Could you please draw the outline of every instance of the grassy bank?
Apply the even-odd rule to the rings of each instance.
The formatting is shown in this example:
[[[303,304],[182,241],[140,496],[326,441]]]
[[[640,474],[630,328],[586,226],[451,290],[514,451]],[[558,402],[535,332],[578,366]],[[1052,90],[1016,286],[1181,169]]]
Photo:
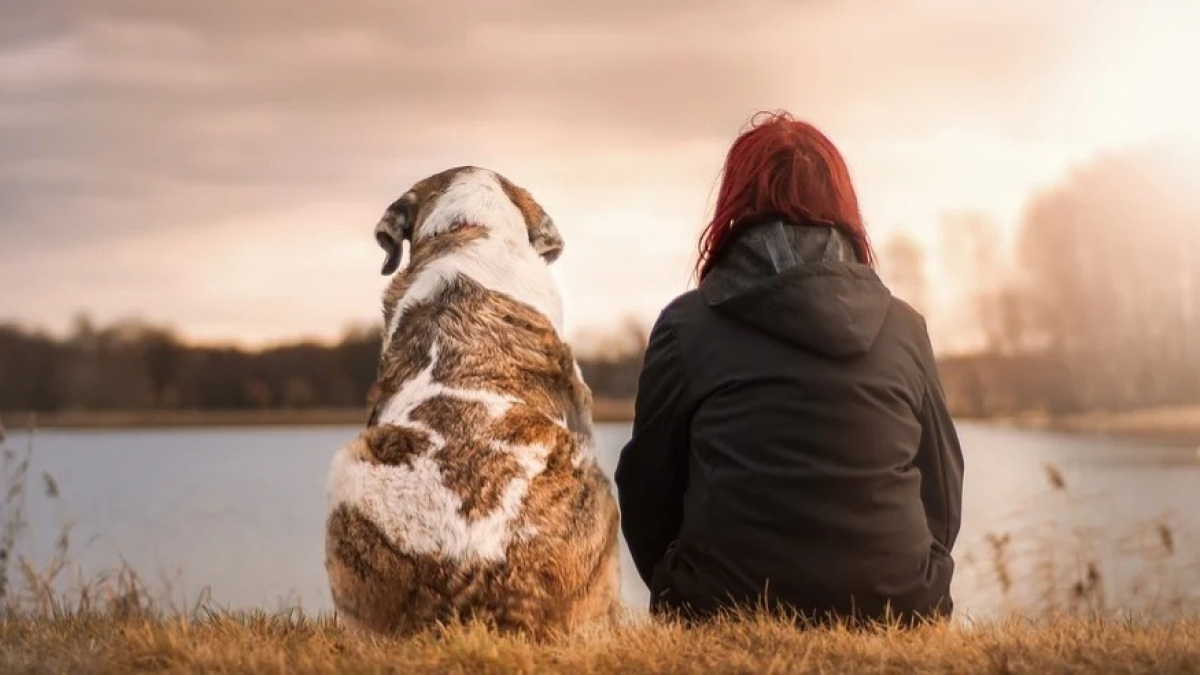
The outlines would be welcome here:
[[[1045,673],[1078,672],[1167,673],[1200,671],[1200,620],[1184,620],[1159,624],[1070,618],[1004,622],[963,627],[933,626],[910,631],[884,628],[855,633],[845,629],[800,630],[791,625],[760,617],[688,629],[674,624],[650,622],[619,628],[611,633],[535,644],[518,637],[499,636],[479,627],[452,627],[400,641],[353,636],[329,618],[310,619],[295,615],[212,615],[197,620],[132,618],[87,614],[43,619],[16,617],[0,619],[0,672],[273,672],[604,673],[638,672],[655,673],[914,672]]]
[[[38,429],[115,429],[140,428],[276,426],[296,426],[351,425],[365,422],[367,414],[363,408],[333,408],[327,409],[229,410],[223,411],[187,410],[101,411],[74,411],[30,413],[26,412],[0,414],[0,418],[11,430],[29,427],[28,420],[33,419]]]
[[[332,426],[365,424],[368,412],[363,408],[341,408],[272,409],[260,410],[173,410],[105,411],[19,412],[0,413],[0,422],[11,429],[27,428],[32,418],[39,429],[118,429],[141,428],[279,426]],[[595,422],[630,422],[633,415],[633,401],[604,399],[596,401],[593,411]]]
[[[1122,412],[1095,412],[1072,416],[1052,423],[1054,428],[1077,433],[1101,434],[1144,439],[1157,442],[1192,445],[1200,449],[1200,405],[1164,407]]]
[[[1021,428],[1130,439],[1154,443],[1200,447],[1200,404],[1148,408],[1126,411],[1096,411],[1056,417],[1040,411],[1030,411],[1019,414],[976,417],[961,415],[955,417],[960,421],[968,421]]]
[[[12,429],[27,428],[32,418],[39,429],[114,429],[192,427],[298,426],[360,425],[366,421],[365,408],[347,408],[269,409],[265,410],[185,410],[14,412],[0,413],[0,422]],[[1126,437],[1150,442],[1200,446],[1200,405],[1195,405],[1120,412],[1095,412],[1059,418],[1034,413],[1018,416],[976,419],[972,421],[1075,433]],[[631,423],[633,416],[633,400],[597,399],[593,411],[595,422]]]

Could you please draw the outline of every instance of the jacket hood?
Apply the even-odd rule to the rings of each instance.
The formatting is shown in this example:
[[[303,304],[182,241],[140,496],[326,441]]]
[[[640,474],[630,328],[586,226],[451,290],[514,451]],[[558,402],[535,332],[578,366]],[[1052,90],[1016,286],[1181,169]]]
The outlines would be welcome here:
[[[892,295],[871,267],[858,263],[851,241],[833,226],[791,225],[779,220],[744,226],[700,284],[700,291],[707,303],[720,313],[763,332],[831,357],[847,357],[867,352],[875,342],[889,310]]]

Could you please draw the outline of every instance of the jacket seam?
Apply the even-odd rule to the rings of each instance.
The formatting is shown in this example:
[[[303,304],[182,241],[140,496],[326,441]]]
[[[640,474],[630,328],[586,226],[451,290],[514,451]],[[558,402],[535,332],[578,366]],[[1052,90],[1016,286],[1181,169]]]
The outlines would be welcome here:
[[[687,372],[683,365],[682,351],[677,332],[674,324],[669,324],[668,327],[671,337],[671,341],[673,353],[679,372],[680,386],[680,401],[677,401],[677,405],[683,403],[687,398],[689,387]]]
[[[921,354],[917,364],[925,382],[926,398],[928,398],[928,393],[930,373],[927,367],[927,359],[935,359],[932,348],[932,344],[929,337],[927,321],[922,317],[918,317],[920,332],[923,341],[921,345]],[[928,350],[924,349],[928,343]],[[934,364],[936,368],[936,360]]]
[[[932,453],[937,466],[937,477],[939,481],[940,495],[942,500],[941,506],[944,512],[944,530],[939,542],[949,550],[950,532],[951,528],[949,508],[950,504],[950,498],[945,461],[942,455],[943,449],[939,441],[933,444]],[[931,383],[927,377],[925,385],[925,394],[922,409],[922,416],[924,416],[931,399]],[[931,415],[930,427],[936,427],[940,436],[940,421]]]
[[[686,395],[688,391],[688,382],[686,369],[683,366],[682,350],[680,344],[674,321],[670,316],[664,316],[664,326],[670,338],[670,346],[672,359],[679,372],[679,380],[680,384],[679,401],[676,401],[676,407],[686,399]],[[676,409],[673,414],[679,412]]]

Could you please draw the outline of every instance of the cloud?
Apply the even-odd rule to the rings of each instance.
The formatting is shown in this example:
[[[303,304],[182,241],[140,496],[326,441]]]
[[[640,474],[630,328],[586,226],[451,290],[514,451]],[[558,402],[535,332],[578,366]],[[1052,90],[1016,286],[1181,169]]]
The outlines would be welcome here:
[[[194,232],[221,231],[220,247],[261,232],[280,231],[304,212],[329,214],[319,239],[362,235],[380,209],[411,181],[453,163],[487,164],[511,174],[563,214],[572,255],[567,277],[576,285],[656,273],[651,262],[616,273],[606,261],[614,252],[644,242],[638,228],[656,228],[662,243],[693,236],[725,146],[752,111],[787,106],[854,146],[919,137],[951,124],[981,125],[1032,138],[1044,133],[1041,99],[1071,63],[1081,38],[1106,34],[1087,20],[1089,3],[807,2],[759,0],[572,3],[532,0],[513,2],[284,1],[177,3],[124,0],[85,0],[69,4],[17,0],[0,33],[0,284],[16,284],[12,269],[54,269],[77,254],[97,266],[146,238],[187,241]],[[69,283],[62,282],[4,310],[50,322],[65,312]],[[319,330],[337,308],[279,317],[275,331]],[[686,271],[689,242],[672,255],[653,253],[666,269]],[[143,307],[187,324],[191,311],[148,300]],[[137,310],[138,269],[130,270],[123,307]],[[216,265],[219,255],[192,249],[193,264]],[[583,303],[593,315],[614,304],[610,298]],[[655,300],[671,287],[655,286]]]

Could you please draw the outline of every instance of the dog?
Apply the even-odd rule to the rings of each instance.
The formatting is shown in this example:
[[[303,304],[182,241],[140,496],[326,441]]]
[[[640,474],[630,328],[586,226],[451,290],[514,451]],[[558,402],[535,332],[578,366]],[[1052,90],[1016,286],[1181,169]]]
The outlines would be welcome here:
[[[379,372],[367,399],[370,413],[365,431],[337,452],[331,466],[326,531],[326,567],[335,609],[348,624],[377,634],[407,634],[447,621],[481,621],[498,629],[540,635],[569,632],[612,621],[619,610],[618,511],[611,484],[595,462],[590,391],[561,332],[563,305],[549,270],[564,246],[556,225],[529,193],[496,172],[477,167],[458,167],[424,178],[388,207],[374,234],[387,255],[381,273],[393,276],[384,294],[384,341]],[[405,242],[411,247],[407,266],[397,274]]]

